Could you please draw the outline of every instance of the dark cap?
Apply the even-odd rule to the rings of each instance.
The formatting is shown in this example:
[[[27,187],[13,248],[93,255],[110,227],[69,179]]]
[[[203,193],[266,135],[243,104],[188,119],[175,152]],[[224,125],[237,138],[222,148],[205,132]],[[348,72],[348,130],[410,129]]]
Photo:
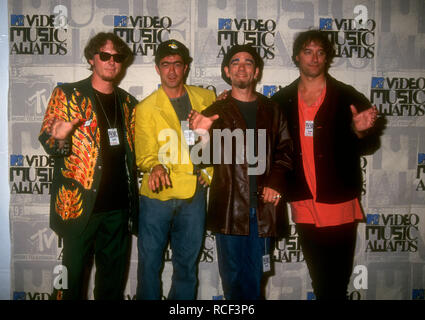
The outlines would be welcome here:
[[[172,55],[178,55],[182,58],[185,65],[189,65],[192,61],[193,59],[190,57],[188,48],[180,42],[176,40],[172,39],[163,42],[159,44],[156,51],[155,58],[155,65],[159,65],[160,60],[167,56]]]
[[[226,66],[228,67],[233,56],[238,53],[241,52],[246,52],[250,54],[253,58],[255,63],[255,66],[259,68],[259,74],[257,80],[258,81],[262,80],[261,79],[262,74],[264,65],[264,61],[263,60],[260,56],[255,48],[249,45],[234,45],[234,46],[230,48],[226,54],[224,56],[221,67],[221,72],[223,80],[230,85],[231,85],[231,81],[230,80],[227,76],[224,70],[225,65]]]

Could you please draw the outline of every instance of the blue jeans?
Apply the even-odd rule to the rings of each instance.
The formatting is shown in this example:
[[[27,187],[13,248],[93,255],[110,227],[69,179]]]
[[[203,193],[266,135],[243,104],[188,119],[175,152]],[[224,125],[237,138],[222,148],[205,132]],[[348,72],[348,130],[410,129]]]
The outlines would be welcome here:
[[[261,289],[261,285],[263,274],[263,267],[262,256],[270,253],[270,238],[262,238],[258,236],[258,229],[256,212],[256,208],[250,208],[250,230],[248,236],[234,235],[228,235],[217,233],[216,237],[219,271],[226,300],[255,300],[262,299]]]
[[[206,190],[198,184],[194,196],[189,199],[173,199],[162,201],[141,196],[140,201],[138,247],[138,281],[136,298],[146,300],[157,300],[162,298],[161,274],[164,254],[169,238],[172,253],[173,274],[171,288],[167,299],[174,300],[192,300],[196,298],[197,280],[197,264],[204,236],[205,226]]]

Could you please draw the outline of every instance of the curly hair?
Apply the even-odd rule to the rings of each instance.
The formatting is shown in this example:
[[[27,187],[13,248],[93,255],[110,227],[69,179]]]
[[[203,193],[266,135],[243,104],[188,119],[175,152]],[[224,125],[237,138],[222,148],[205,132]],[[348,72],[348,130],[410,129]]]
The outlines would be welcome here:
[[[296,66],[299,67],[299,63],[296,58],[304,47],[310,43],[314,42],[321,45],[326,55],[326,62],[325,67],[326,73],[331,65],[336,54],[334,46],[329,39],[327,33],[323,31],[315,29],[311,30],[305,31],[297,34],[294,41],[292,59]]]
[[[90,39],[84,50],[84,55],[88,63],[90,64],[89,61],[93,59],[94,55],[98,53],[99,51],[107,42],[109,39],[113,44],[114,48],[119,54],[123,54],[125,56],[125,60],[123,61],[123,65],[126,66],[130,65],[133,59],[133,54],[131,50],[128,46],[120,37],[115,34],[111,32],[100,32]],[[90,70],[94,69],[90,65]]]

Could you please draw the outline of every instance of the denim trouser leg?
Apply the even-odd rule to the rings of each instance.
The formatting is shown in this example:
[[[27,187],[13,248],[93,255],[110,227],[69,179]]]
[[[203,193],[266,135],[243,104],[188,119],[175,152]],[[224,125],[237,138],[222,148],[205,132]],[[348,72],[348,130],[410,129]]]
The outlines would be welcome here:
[[[249,236],[227,235],[217,233],[216,238],[219,270],[221,279],[226,300],[255,300],[261,298],[261,281],[263,273],[262,264],[262,257],[266,252],[269,253],[270,247],[270,238],[259,238],[258,233],[257,219],[255,209],[251,207],[250,216],[250,231]]]
[[[172,284],[169,295],[169,299],[195,299],[197,282],[197,259],[201,248],[205,225],[205,189],[198,186],[194,197],[184,200],[174,199],[162,201],[141,196],[140,201],[138,248],[138,276],[137,299],[161,299],[161,271],[164,251],[170,238],[171,243],[173,270]]]
[[[136,296],[137,299],[147,299],[152,300],[157,299],[161,299],[161,277],[160,272],[163,261],[163,255],[168,239],[168,231],[170,227],[172,214],[169,213],[172,209],[170,202],[151,199],[145,196],[140,196],[139,226],[138,239],[138,280]]]
[[[170,244],[172,252],[172,258],[173,270],[172,283],[168,297],[171,300],[191,300],[196,298],[198,279],[197,265],[199,256],[203,242],[205,229],[206,193],[204,188],[198,185],[196,194],[190,201],[186,200],[179,200],[179,204],[171,229]]]

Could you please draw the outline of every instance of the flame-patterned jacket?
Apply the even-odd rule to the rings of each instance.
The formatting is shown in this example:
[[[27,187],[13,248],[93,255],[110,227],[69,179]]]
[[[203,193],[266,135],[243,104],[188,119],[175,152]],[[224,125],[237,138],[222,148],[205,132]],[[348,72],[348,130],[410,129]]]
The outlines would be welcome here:
[[[100,133],[97,121],[97,113],[95,101],[95,97],[90,77],[75,83],[61,84],[55,88],[51,96],[46,112],[39,137],[41,143],[47,153],[55,158],[53,182],[51,188],[50,219],[50,227],[60,236],[80,233],[86,225],[94,206],[102,172],[102,164],[100,138]],[[138,198],[137,169],[135,164],[134,147],[134,116],[137,100],[127,92],[117,87],[116,91],[122,114],[125,141],[126,161],[130,203],[129,222],[137,221],[138,209]],[[63,147],[59,149],[59,142],[52,138],[47,131],[47,121],[53,117],[67,121],[71,121],[76,118],[84,120],[83,124],[75,129],[66,141]],[[133,226],[137,228],[137,223]]]

